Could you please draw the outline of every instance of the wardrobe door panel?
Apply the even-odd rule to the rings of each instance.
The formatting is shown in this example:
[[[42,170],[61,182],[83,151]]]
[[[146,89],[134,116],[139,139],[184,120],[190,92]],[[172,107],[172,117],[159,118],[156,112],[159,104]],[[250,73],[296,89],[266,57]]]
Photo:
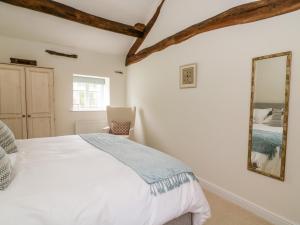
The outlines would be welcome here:
[[[54,136],[54,126],[53,93],[53,70],[49,69],[37,68],[26,68],[26,88],[27,110],[27,116],[28,136],[29,138],[44,137]]]
[[[25,76],[24,67],[12,65],[0,64],[0,119],[12,130],[14,134],[17,139],[27,139],[26,118],[26,111],[25,88]]]
[[[46,117],[34,117],[28,119],[28,136],[32,138],[48,137],[52,136],[51,129],[51,119]]]

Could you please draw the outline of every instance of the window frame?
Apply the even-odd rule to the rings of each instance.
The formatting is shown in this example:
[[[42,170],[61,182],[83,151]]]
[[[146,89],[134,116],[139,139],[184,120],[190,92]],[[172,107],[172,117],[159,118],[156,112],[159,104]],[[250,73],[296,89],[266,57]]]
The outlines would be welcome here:
[[[72,106],[71,111],[74,112],[97,112],[106,111],[106,106],[109,105],[110,105],[110,78],[108,77],[99,76],[95,75],[87,75],[77,74],[77,73],[72,75]],[[102,79],[106,82],[105,83],[103,86],[104,90],[103,89],[104,101],[103,107],[97,108],[81,108],[74,105],[74,91],[78,91],[79,90],[74,90],[74,77],[77,77],[89,78],[98,79]],[[86,90],[85,91],[86,93],[90,93]]]

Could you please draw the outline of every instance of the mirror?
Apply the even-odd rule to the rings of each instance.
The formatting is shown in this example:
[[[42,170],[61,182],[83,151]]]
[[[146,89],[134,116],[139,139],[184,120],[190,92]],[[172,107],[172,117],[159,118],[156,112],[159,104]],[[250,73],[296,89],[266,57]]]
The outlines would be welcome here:
[[[291,64],[292,52],[285,52],[277,54],[255,58],[253,59],[252,70],[252,79],[251,102],[250,112],[249,135],[248,158],[248,169],[254,172],[277,179],[284,181],[285,173],[286,150],[287,144],[288,115],[290,86]]]

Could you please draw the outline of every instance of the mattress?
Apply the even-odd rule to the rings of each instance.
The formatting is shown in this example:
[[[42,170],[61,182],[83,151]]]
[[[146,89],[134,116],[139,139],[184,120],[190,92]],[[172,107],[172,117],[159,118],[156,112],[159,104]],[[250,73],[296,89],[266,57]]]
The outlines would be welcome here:
[[[187,214],[181,216],[165,224],[166,225],[192,225],[192,215],[191,213],[187,213]]]

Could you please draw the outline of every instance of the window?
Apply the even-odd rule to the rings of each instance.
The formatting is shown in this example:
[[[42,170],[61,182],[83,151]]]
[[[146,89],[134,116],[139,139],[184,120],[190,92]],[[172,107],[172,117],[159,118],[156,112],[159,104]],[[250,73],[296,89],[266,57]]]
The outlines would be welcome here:
[[[92,111],[105,110],[106,106],[110,104],[109,85],[109,78],[92,76],[79,75],[75,74],[73,77],[73,111]]]

